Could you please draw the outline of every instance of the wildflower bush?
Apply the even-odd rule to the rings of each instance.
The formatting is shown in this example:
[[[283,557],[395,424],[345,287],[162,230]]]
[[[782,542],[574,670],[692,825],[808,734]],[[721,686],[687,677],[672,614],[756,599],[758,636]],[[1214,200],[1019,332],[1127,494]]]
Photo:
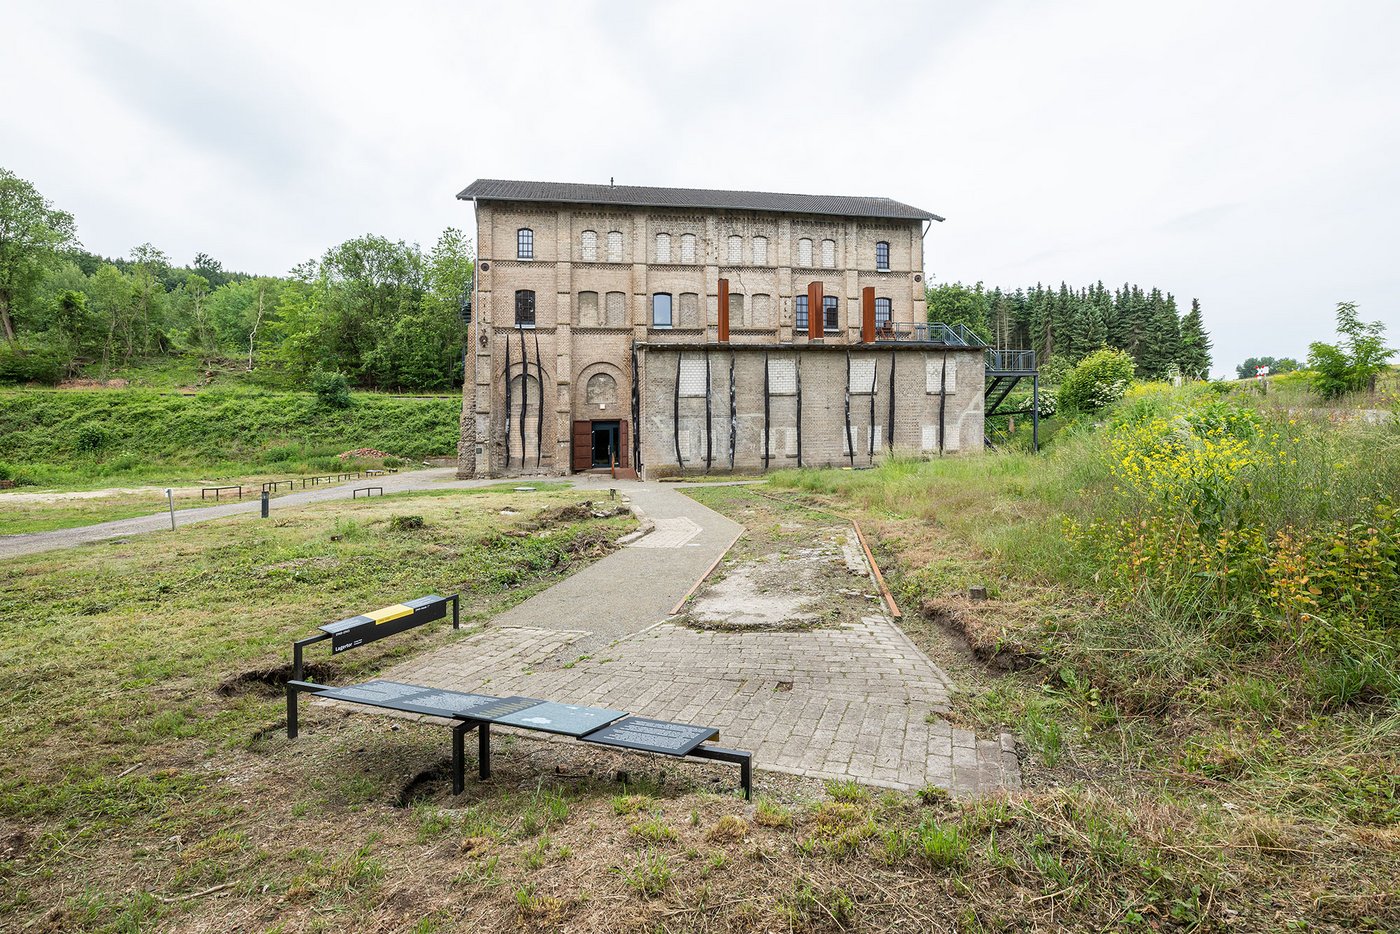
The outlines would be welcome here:
[[[1131,355],[1119,350],[1103,348],[1080,360],[1059,383],[1058,401],[1061,408],[1073,412],[1093,412],[1110,406],[1120,400],[1134,380],[1135,364]]]
[[[1311,671],[1332,677],[1339,665],[1352,671],[1346,698],[1400,694],[1394,663],[1400,658],[1400,435],[1395,425],[1308,423],[1262,412],[1243,401],[1205,391],[1175,391],[1151,386],[1135,388],[1115,411],[1098,444],[1109,487],[1088,500],[1083,513],[1065,520],[1066,535],[1098,582],[1137,599],[1168,602],[1209,623],[1212,635],[1238,646],[1269,644],[1287,647]]]

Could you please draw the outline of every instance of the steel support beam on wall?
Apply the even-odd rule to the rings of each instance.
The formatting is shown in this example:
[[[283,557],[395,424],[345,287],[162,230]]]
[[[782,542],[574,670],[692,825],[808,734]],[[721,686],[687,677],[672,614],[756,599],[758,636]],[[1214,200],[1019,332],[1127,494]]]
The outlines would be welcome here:
[[[511,453],[509,448],[512,423],[512,383],[510,371],[511,363],[511,343],[507,335],[505,342],[505,366],[504,370],[505,388],[505,461],[504,468],[509,470],[511,459]]]
[[[704,351],[705,379],[705,411],[706,415],[705,434],[705,467],[707,474],[712,465],[712,424],[711,363],[710,354],[708,348]]]
[[[680,390],[682,353],[676,354],[677,364],[673,404],[673,431],[675,452],[678,467],[683,473],[684,465],[680,449],[679,436]]]
[[[522,383],[520,425],[520,435],[522,450],[521,468],[525,469],[526,447],[526,418],[528,402],[528,359],[523,328],[519,328],[522,363]]]
[[[731,471],[734,469],[735,463],[737,440],[737,404],[735,378],[735,372],[736,352],[731,348],[729,374],[730,427],[729,436],[729,467]]]
[[[892,452],[894,448],[896,400],[896,386],[895,379],[897,356],[897,351],[891,350],[891,359],[890,388],[888,414],[888,428],[887,447]]]
[[[633,459],[632,466],[640,478],[642,466],[640,454],[640,400],[639,377],[639,365],[636,339],[632,343],[631,355],[632,375],[632,411],[633,425],[631,433],[632,437]]]
[[[544,422],[544,375],[538,337],[538,329],[533,334],[536,354],[537,378],[541,394],[537,420],[537,469],[541,466],[542,454],[542,441]],[[524,454],[522,449],[522,467]]]
[[[874,430],[876,426],[876,398],[878,387],[878,361],[874,361],[872,368],[872,383],[870,389],[869,405],[868,452],[871,466],[873,466],[875,449]]]
[[[764,393],[763,450],[762,459],[765,473],[769,466],[770,456],[771,417],[770,404],[771,399],[770,392],[770,379],[769,352],[764,350]]]
[[[942,364],[940,372],[939,428],[939,451],[940,455],[945,453],[944,437],[946,428],[946,369],[948,357],[946,349],[942,355]]]
[[[801,372],[801,356],[799,353],[796,358],[795,372],[796,376],[796,442],[798,467],[803,467],[802,446],[802,395]]]
[[[851,358],[850,351],[846,350],[846,380],[844,402],[844,427],[850,465],[854,467],[854,448],[851,427],[850,408],[851,386]]]

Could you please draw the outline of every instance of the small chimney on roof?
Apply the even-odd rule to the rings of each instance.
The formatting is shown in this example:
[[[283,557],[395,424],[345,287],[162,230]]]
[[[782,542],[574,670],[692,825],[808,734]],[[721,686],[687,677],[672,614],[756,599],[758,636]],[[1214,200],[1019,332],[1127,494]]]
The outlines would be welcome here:
[[[615,177],[610,177],[610,187],[615,187]]]

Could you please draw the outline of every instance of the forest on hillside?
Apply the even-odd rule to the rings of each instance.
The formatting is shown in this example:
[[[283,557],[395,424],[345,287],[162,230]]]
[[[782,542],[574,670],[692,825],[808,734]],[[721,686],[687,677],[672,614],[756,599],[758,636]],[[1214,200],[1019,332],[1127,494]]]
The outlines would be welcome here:
[[[0,167],[0,382],[53,383],[72,376],[101,377],[153,358],[190,355],[245,367],[253,383],[276,388],[303,386],[318,373],[340,372],[358,387],[385,390],[448,390],[461,387],[464,328],[461,311],[473,270],[472,244],[456,229],[445,230],[431,249],[370,234],[348,240],[278,277],[227,271],[218,260],[201,252],[182,266],[148,242],[121,259],[97,256],[81,248],[72,215],[51,205],[29,182]]]
[[[1040,285],[1009,290],[951,283],[928,287],[926,294],[930,321],[966,325],[994,347],[1033,349],[1042,367],[1051,366],[1053,372],[1072,365],[1102,347],[1123,350],[1133,358],[1139,379],[1165,379],[1178,375],[1191,379],[1209,379],[1212,343],[1204,325],[1200,303],[1195,298],[1183,315],[1173,294],[1156,287],[1147,288],[1128,283],[1110,291],[1101,280],[1088,287],[1073,288],[1062,282],[1057,289]]]

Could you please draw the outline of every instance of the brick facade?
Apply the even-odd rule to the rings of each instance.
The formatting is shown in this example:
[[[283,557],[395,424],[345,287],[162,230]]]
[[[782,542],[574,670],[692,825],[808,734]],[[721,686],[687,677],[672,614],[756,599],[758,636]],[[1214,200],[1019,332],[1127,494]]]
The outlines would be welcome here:
[[[762,448],[753,419],[763,396],[760,347],[770,347],[770,356],[802,357],[804,397],[804,463],[850,463],[843,454],[845,353],[832,353],[832,345],[878,361],[880,424],[888,420],[885,375],[891,353],[897,354],[896,448],[921,450],[931,415],[923,362],[929,346],[861,345],[861,291],[868,286],[889,303],[893,324],[923,323],[923,221],[737,211],[476,200],[478,257],[459,453],[459,476],[567,473],[583,462],[575,448],[591,425],[618,423],[614,453],[628,466],[637,441],[647,473],[677,469],[667,393],[674,393],[678,357],[666,345],[711,346],[712,359],[725,358],[724,380],[716,373],[711,389],[724,385],[724,421],[728,422],[728,344],[719,344],[719,282],[728,280],[731,343],[742,350],[736,359],[736,399],[743,398],[740,433],[746,439],[735,467],[760,467]],[[981,447],[982,360],[965,350],[955,351],[957,388],[942,405],[946,431],[957,433],[958,450]],[[795,327],[797,300],[814,280],[838,300],[838,325],[809,347],[808,333]],[[652,327],[652,301],[658,293],[671,295],[673,327]],[[533,292],[534,327],[516,328],[517,292]],[[639,388],[642,435],[637,439],[633,422],[634,347]],[[532,231],[533,257],[518,256],[519,231]],[[889,244],[889,271],[876,270],[876,245]],[[686,397],[682,419],[693,419],[694,398]],[[839,385],[841,405],[832,410],[831,391]],[[724,467],[728,468],[728,434],[725,428]],[[861,427],[868,431],[869,395]],[[785,454],[776,467],[796,459]]]

